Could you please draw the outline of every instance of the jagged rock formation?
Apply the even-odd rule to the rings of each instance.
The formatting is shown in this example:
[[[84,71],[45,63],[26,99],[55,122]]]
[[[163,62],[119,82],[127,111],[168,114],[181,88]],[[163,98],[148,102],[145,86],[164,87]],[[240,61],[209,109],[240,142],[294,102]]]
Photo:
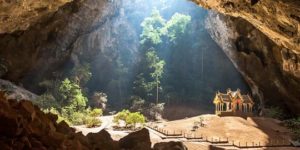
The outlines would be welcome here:
[[[8,99],[17,99],[15,100],[28,99],[33,100],[37,99],[38,96],[25,89],[23,89],[23,88],[12,83],[11,82],[0,79],[0,91],[4,91]]]
[[[160,143],[156,143],[153,148],[155,150],[188,150],[188,149],[184,144],[183,146],[182,142],[176,142],[170,141],[172,142],[167,142],[163,143],[165,142]]]
[[[113,49],[113,46],[117,41],[111,37],[109,33],[117,33],[118,31],[109,30],[111,24],[120,28],[124,27],[130,29],[125,20],[112,21],[115,16],[122,14],[120,6],[122,2],[109,0],[56,0],[49,2],[44,0],[37,2],[33,0],[22,1],[6,0],[1,0],[0,5],[0,77],[11,81],[24,83],[25,89],[32,89],[42,78],[46,78],[54,74],[58,76],[57,70],[62,69],[65,62],[69,61],[70,56],[74,54],[72,58],[73,63],[76,64],[76,59],[82,55],[82,50],[89,50],[87,57],[97,55],[96,51],[100,51],[99,55],[108,54],[103,49]],[[270,102],[284,101],[294,112],[298,112],[299,108],[300,56],[300,24],[300,2],[293,0],[260,0],[253,4],[251,0],[192,0],[196,3],[206,8],[215,10],[228,15],[236,17],[241,17],[254,25],[252,26],[246,23],[241,23],[248,27],[243,31],[234,28],[239,28],[237,19],[234,21],[236,25],[230,25],[225,20],[221,19],[220,23],[224,23],[223,28],[213,27],[211,33],[216,33],[214,37],[242,73],[252,88],[252,91],[257,94],[260,98]],[[83,46],[83,42],[88,39],[90,42],[98,39],[100,35],[109,41],[99,39],[99,43],[92,43],[91,46],[103,46],[103,42],[112,47],[100,47],[100,50],[96,48],[88,46]],[[230,47],[224,47],[225,42],[221,40],[231,39]],[[220,36],[215,36],[223,32],[222,29],[233,35]],[[242,51],[236,56],[229,55],[230,51],[235,54],[235,49]],[[261,37],[255,28],[259,30],[267,36]],[[224,27],[232,28],[232,30],[225,30]],[[263,80],[262,75],[269,77]],[[102,33],[102,28],[108,30]],[[248,38],[247,31],[252,37]],[[253,44],[245,44],[252,41]],[[277,94],[271,94],[275,90]],[[258,43],[259,46],[253,46]],[[240,37],[237,35],[244,35]]]
[[[131,133],[118,141],[113,140],[108,132],[104,130],[97,133],[89,133],[86,137],[80,132],[76,133],[74,129],[70,127],[63,121],[59,123],[56,122],[58,116],[51,114],[46,114],[37,107],[27,100],[15,101],[17,100],[8,100],[3,92],[0,92],[0,122],[1,120],[0,129],[0,145],[1,149],[6,150],[12,149],[17,150],[31,149],[36,150],[68,149],[87,150],[91,149],[106,150],[119,150],[123,149],[140,150],[151,150],[151,143],[148,130],[146,129]],[[168,143],[163,143],[159,146],[167,147],[163,145],[173,145]],[[176,144],[181,146],[182,144]]]
[[[3,33],[11,33],[20,30],[25,30],[38,23],[41,23],[43,20],[52,15],[61,7],[72,0],[52,0],[54,1],[42,0],[38,1],[34,0],[19,1],[15,0],[1,0],[0,3],[0,34]]]
[[[240,17],[246,20],[252,24],[276,43],[277,45],[285,47],[293,51],[294,53],[299,54],[300,52],[300,1],[294,0],[260,0],[254,5],[251,4],[251,0],[192,0],[197,4],[205,8],[212,9],[222,13],[236,17]]]
[[[284,63],[284,54],[286,50],[288,54],[293,52],[276,44],[265,35],[245,20],[211,12],[207,19],[206,26],[214,40],[219,44],[227,55],[242,74],[252,89],[253,94],[257,96],[257,99],[261,100],[260,104],[262,109],[264,104],[275,104],[288,107],[285,108],[290,108],[292,112],[299,113],[300,103],[299,99],[300,97],[300,82],[298,78],[288,73],[281,67]]]
[[[28,28],[21,28],[25,30],[1,29],[3,34],[0,34],[0,48],[1,46],[0,55],[0,73],[1,77],[15,82],[20,82],[21,80],[36,84],[40,79],[42,77],[48,76],[60,68],[65,61],[66,63],[72,52],[72,46],[79,36],[92,31],[98,28],[117,13],[117,9],[121,2],[119,1],[109,1],[87,0],[83,1],[79,0],[75,0],[65,4],[58,8],[58,10],[52,13],[49,12],[48,15],[41,16],[38,23],[32,24],[30,21],[22,23],[15,20],[14,24],[19,25],[26,23],[30,24]],[[2,13],[9,13],[4,8]],[[39,5],[41,3],[34,3],[35,5]],[[43,3],[52,6],[48,3]],[[13,4],[8,8],[13,7]],[[57,3],[53,3],[54,6]]]
[[[251,87],[253,92],[258,96],[261,101],[261,106],[265,102],[268,104],[274,103],[287,105],[294,112],[299,113],[300,104],[299,100],[300,92],[300,40],[300,1],[286,0],[275,0],[271,1],[265,0],[260,0],[255,3],[249,0],[239,0],[235,1],[225,0],[193,0],[199,5],[206,8],[214,10],[233,17],[228,17],[211,13],[207,20],[208,27],[212,36],[215,40],[223,49],[228,56],[243,75]]]

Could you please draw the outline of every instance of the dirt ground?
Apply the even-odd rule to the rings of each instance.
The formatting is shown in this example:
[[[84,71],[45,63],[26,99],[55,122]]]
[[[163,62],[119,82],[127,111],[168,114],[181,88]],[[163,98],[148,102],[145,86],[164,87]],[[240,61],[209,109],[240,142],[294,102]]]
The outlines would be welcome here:
[[[245,142],[251,143],[253,142],[257,143],[264,144],[270,143],[270,140],[285,141],[287,142],[290,138],[290,134],[288,130],[280,125],[280,122],[277,120],[269,118],[265,118],[255,117],[245,119],[238,117],[220,117],[213,115],[201,115],[204,121],[205,127],[201,127],[194,131],[191,131],[196,121],[200,121],[200,116],[184,119],[172,121],[166,121],[159,123],[150,123],[162,128],[171,132],[183,132],[199,136],[202,134],[204,137],[218,139],[227,139],[231,142],[233,141],[237,143],[245,144]],[[118,140],[123,137],[129,134],[132,131],[114,131],[112,127],[113,123],[112,121],[113,116],[104,116],[99,118],[103,121],[101,127],[95,128],[86,128],[83,126],[75,126],[76,130],[83,132],[85,135],[91,132],[98,132],[103,129],[106,129],[111,135],[114,140]],[[190,150],[210,150],[210,143],[206,142],[194,142],[182,141]],[[151,142],[154,144],[158,142],[175,141],[180,141],[180,139],[162,139],[159,133],[149,130]],[[275,148],[271,148],[258,148],[246,149],[249,150],[260,150],[264,149],[271,150],[297,150],[298,148],[281,147]],[[228,147],[228,146],[224,149],[239,149],[235,147]]]
[[[200,121],[200,116],[179,120],[160,123],[156,125],[170,132],[182,132],[187,133],[191,135],[202,136],[209,139],[218,139],[225,140],[227,139],[231,142],[240,143],[241,145],[246,144],[252,145],[253,143],[262,145],[267,144],[271,142],[282,142],[280,143],[287,142],[291,139],[291,135],[288,129],[280,125],[280,121],[273,119],[269,118],[255,117],[249,117],[246,119],[239,117],[219,117],[215,115],[202,115],[201,117],[203,118],[205,126],[201,127],[194,131],[192,131],[195,122]]]

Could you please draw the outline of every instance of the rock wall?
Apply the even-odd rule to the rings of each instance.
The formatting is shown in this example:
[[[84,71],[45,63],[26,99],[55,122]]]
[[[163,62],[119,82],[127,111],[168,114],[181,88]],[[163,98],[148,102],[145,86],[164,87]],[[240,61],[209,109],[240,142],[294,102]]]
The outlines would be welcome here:
[[[299,107],[300,109],[300,81],[298,77],[286,71],[283,66],[287,65],[285,54],[288,58],[296,54],[284,47],[278,45],[263,33],[248,22],[243,19],[223,15],[218,13],[210,12],[206,22],[206,27],[215,41],[219,44],[227,55],[242,74],[250,86],[254,95],[260,100],[260,109],[262,109],[265,104],[274,105],[279,105],[290,109],[293,113],[300,114]]]
[[[285,47],[290,50],[299,55],[300,51],[300,1],[296,0],[192,0],[196,3],[202,7],[215,10],[224,14],[236,17],[241,17],[249,22],[266,35],[278,45]]]
[[[0,147],[4,150],[10,150],[12,149],[16,150],[31,149],[43,150],[52,149],[70,149],[89,150],[93,149],[104,150],[122,150],[126,149],[135,150],[152,150],[149,132],[146,128],[133,132],[122,138],[118,141],[114,141],[106,130],[102,130],[97,133],[90,133],[85,137],[81,132],[77,132],[66,123],[62,121],[58,123],[56,122],[58,118],[56,115],[42,112],[39,108],[27,100],[15,101],[17,100],[7,99],[4,93],[0,91],[0,104],[1,108],[0,113],[0,121],[2,122],[0,125]],[[154,150],[161,150],[180,149],[186,150],[186,147],[180,142],[171,142],[165,143],[156,143],[154,146]]]
[[[24,87],[31,89],[32,85],[36,85],[43,78],[55,74],[58,76],[57,70],[62,69],[73,53],[72,61],[76,64],[76,58],[82,55],[82,50],[90,50],[87,54],[93,56],[97,50],[101,54],[106,54],[110,52],[101,50],[107,49],[104,45],[112,48],[116,41],[111,37],[110,33],[116,33],[119,31],[112,31],[110,25],[121,27],[127,26],[124,20],[112,21],[115,15],[121,15],[120,9],[121,1],[115,0],[56,0],[50,1],[42,0],[38,2],[31,0],[22,1],[10,0],[0,0],[0,77],[15,82],[27,83]],[[264,104],[263,100],[267,103],[283,103],[293,111],[299,114],[300,102],[300,31],[300,1],[296,0],[260,0],[256,3],[252,0],[192,0],[196,3],[206,8],[215,10],[224,14],[242,18],[240,19],[218,15],[211,15],[208,25],[212,35],[244,76],[247,81],[261,101],[261,105]],[[93,43],[88,46],[82,45],[86,40]],[[99,43],[95,42],[100,38],[100,34],[102,38]],[[100,50],[94,46],[100,46]]]
[[[118,13],[118,8],[121,3],[120,1],[92,0],[75,0],[63,5],[63,1],[61,1],[61,7],[53,10],[53,13],[50,12],[43,16],[39,17],[38,22],[34,24],[28,21],[29,26],[25,28],[19,27],[24,30],[17,30],[14,28],[5,28],[4,25],[2,29],[3,34],[0,34],[0,77],[15,82],[25,82],[35,84],[43,77],[48,76],[63,66],[64,62],[66,62],[71,55],[73,43],[81,36],[94,30],[100,27],[108,20]],[[21,25],[22,19],[20,20],[16,19],[14,23],[15,24]],[[44,3],[46,5],[50,7],[56,4],[55,2],[50,4]],[[41,3],[34,3],[35,6]],[[4,13],[8,13],[8,9],[7,12],[1,12]],[[21,8],[14,8],[17,9],[23,9]]]
[[[32,0],[24,0],[20,1],[16,0],[1,0],[0,3],[0,34],[3,33],[11,33],[20,30],[26,30],[32,26],[43,21],[45,19],[52,15],[53,13],[57,12],[59,8],[63,6],[67,3],[72,1],[74,0],[51,0],[53,1],[45,0],[38,0],[40,1]]]
[[[35,100],[39,97],[38,96],[25,89],[23,89],[23,88],[12,83],[11,82],[0,79],[0,91],[3,91],[6,95],[8,99],[13,99],[20,100],[24,99],[31,100]]]

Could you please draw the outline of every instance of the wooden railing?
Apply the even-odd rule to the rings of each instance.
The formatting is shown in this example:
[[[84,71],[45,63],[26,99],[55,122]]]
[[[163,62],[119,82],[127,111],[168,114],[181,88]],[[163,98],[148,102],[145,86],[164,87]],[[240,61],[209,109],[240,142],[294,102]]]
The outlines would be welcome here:
[[[156,131],[165,136],[160,138],[183,138],[187,139],[187,143],[188,141],[195,142],[208,142],[212,144],[225,144],[220,146],[233,146],[239,148],[252,148],[271,147],[292,147],[292,145],[289,140],[281,139],[283,140],[269,140],[269,142],[267,143],[263,143],[258,141],[256,142],[247,142],[231,141],[227,138],[215,137],[208,137],[201,134],[189,133],[182,131],[184,130],[177,131],[179,130],[172,130],[172,131],[157,127],[150,126],[146,126],[149,128]]]

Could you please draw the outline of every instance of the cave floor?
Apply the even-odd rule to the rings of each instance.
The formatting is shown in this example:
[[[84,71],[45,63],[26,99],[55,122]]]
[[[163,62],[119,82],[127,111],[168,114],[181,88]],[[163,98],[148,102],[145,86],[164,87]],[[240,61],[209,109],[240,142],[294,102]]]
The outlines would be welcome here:
[[[199,121],[200,116],[183,119],[179,120],[171,121],[165,121],[157,123],[151,122],[150,124],[171,132],[182,132],[189,135],[196,136],[201,135],[209,139],[211,138],[218,139],[228,139],[229,143],[224,146],[216,144],[219,148],[228,149],[238,149],[238,148],[231,146],[232,142],[239,143],[243,144],[247,142],[250,143],[254,142],[256,145],[258,141],[261,144],[268,144],[272,141],[279,141],[288,142],[291,138],[291,134],[288,129],[281,126],[279,121],[274,119],[269,118],[253,117],[245,119],[238,117],[220,117],[213,115],[201,115],[206,125],[203,127],[201,127],[194,131],[191,131],[194,125],[194,122]],[[199,142],[195,142],[181,138],[172,138],[164,139],[164,135],[153,130],[147,127],[149,131],[151,141],[153,145],[158,142],[179,141],[183,142],[187,146],[189,150],[207,150],[211,149],[212,144],[208,142],[203,141]],[[92,132],[96,133],[104,129],[108,131],[111,135],[114,140],[118,140],[127,135],[132,131],[116,131],[112,129],[113,123],[113,116],[104,116],[100,118],[102,122],[101,127],[95,128],[86,128],[83,126],[73,126],[77,131],[81,131],[85,135]],[[251,149],[291,150],[295,150],[299,148],[291,147],[269,147],[267,148],[253,148]]]

